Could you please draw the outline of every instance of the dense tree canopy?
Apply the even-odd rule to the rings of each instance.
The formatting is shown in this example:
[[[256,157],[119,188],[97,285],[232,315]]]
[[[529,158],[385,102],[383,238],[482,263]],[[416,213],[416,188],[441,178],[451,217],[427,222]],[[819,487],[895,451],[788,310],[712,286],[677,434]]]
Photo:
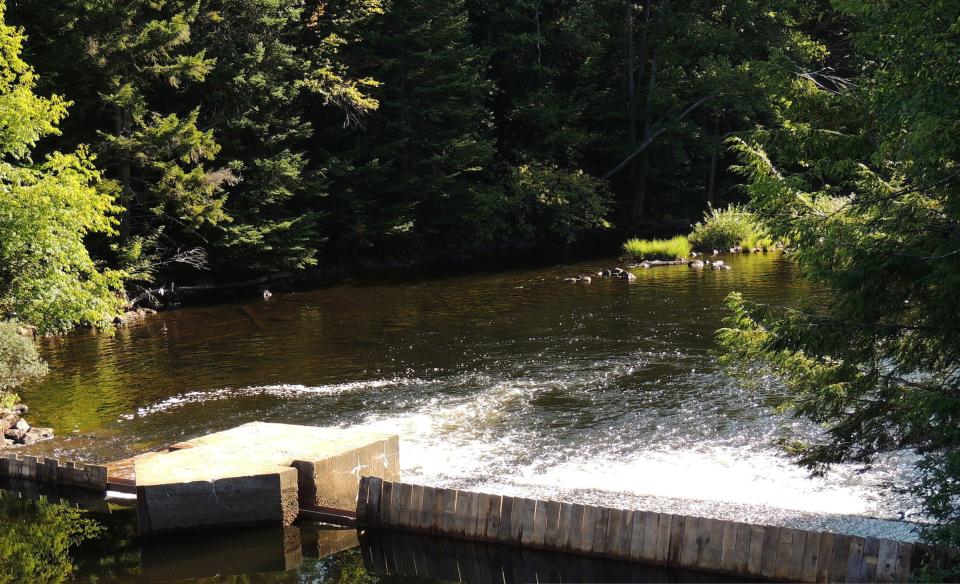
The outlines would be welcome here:
[[[910,488],[925,504],[925,513],[938,522],[928,535],[953,545],[960,545],[960,488],[960,297],[960,150],[955,137],[960,118],[958,50],[960,3],[836,2],[841,17],[856,24],[850,35],[856,52],[833,64],[831,69],[853,75],[848,81],[833,73],[798,76],[782,102],[783,127],[777,132],[760,132],[734,142],[753,204],[777,237],[789,241],[805,274],[825,287],[826,300],[798,310],[752,303],[737,295],[730,299],[735,313],[721,337],[738,363],[767,368],[786,381],[791,390],[788,407],[823,424],[827,430],[820,442],[792,445],[801,462],[818,471],[838,462],[868,463],[893,450],[912,449],[919,455],[918,474]]]

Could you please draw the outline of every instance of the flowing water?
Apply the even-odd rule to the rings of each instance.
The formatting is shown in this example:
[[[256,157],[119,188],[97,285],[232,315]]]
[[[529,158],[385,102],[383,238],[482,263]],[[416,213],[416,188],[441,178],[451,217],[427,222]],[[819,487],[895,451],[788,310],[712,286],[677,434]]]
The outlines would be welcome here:
[[[818,428],[772,409],[780,390],[775,382],[762,380],[761,389],[747,389],[717,368],[714,335],[724,315],[723,298],[732,290],[769,303],[796,303],[812,293],[785,258],[775,253],[729,257],[732,271],[695,271],[683,266],[636,270],[636,283],[595,279],[590,285],[563,282],[562,277],[591,273],[614,264],[612,260],[454,277],[373,283],[348,282],[305,293],[275,294],[271,300],[190,308],[162,313],[111,335],[78,334],[45,342],[44,353],[52,372],[43,384],[24,393],[34,424],[54,426],[60,437],[35,449],[68,458],[107,461],[254,420],[367,428],[400,433],[402,476],[411,482],[529,496],[910,539],[914,537],[912,525],[895,520],[912,509],[911,501],[885,488],[910,470],[907,456],[891,457],[866,472],[842,466],[823,479],[810,479],[769,444],[778,435],[810,436]]]

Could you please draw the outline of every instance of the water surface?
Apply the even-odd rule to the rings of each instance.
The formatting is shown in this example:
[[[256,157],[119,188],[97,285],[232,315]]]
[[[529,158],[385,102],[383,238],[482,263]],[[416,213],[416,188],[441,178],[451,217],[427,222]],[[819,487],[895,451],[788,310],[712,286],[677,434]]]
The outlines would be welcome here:
[[[842,466],[825,479],[810,479],[769,444],[779,434],[807,436],[818,429],[772,410],[780,390],[772,380],[751,391],[717,369],[714,334],[724,316],[723,299],[733,289],[765,302],[797,303],[811,293],[786,258],[774,253],[730,257],[731,271],[696,271],[683,266],[638,270],[636,283],[595,279],[591,284],[568,284],[561,279],[615,265],[613,260],[444,278],[365,283],[349,282],[306,293],[275,294],[271,300],[168,311],[110,335],[75,335],[45,342],[44,352],[53,373],[25,395],[36,423],[55,427],[61,437],[40,448],[70,458],[107,461],[254,420],[367,428],[400,433],[403,478],[411,482],[528,496],[911,539],[911,526],[894,520],[913,505],[884,488],[908,469],[907,462],[892,457],[866,473]]]

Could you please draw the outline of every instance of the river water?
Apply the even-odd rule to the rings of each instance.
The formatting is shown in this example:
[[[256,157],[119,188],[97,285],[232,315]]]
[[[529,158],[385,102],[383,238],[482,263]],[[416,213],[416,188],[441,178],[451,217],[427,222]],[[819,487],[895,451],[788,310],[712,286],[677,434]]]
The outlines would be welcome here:
[[[36,423],[54,426],[62,437],[44,446],[63,456],[102,462],[254,420],[316,425],[361,426],[402,435],[401,465],[405,479],[420,483],[784,524],[906,537],[901,526],[864,518],[890,519],[910,510],[910,503],[882,488],[906,468],[894,458],[865,473],[841,467],[825,479],[811,480],[769,444],[784,432],[804,436],[817,429],[771,409],[779,390],[772,381],[759,391],[749,390],[717,369],[714,336],[724,314],[723,299],[733,289],[765,302],[797,303],[810,293],[787,259],[777,254],[731,256],[729,271],[695,271],[682,266],[638,270],[635,284],[599,279],[588,285],[563,282],[562,277],[595,272],[612,261],[444,278],[369,284],[345,283],[306,293],[276,294],[271,300],[169,311],[109,335],[75,335],[49,342],[43,349],[52,371],[44,383],[24,394]]]
[[[769,444],[779,435],[808,436],[818,428],[773,410],[780,390],[772,379],[749,391],[717,368],[714,335],[724,315],[723,298],[734,289],[768,303],[797,303],[812,293],[785,257],[774,253],[734,256],[729,271],[696,271],[683,266],[636,270],[636,283],[595,279],[590,285],[563,282],[562,277],[591,273],[614,264],[613,260],[442,278],[369,283],[347,282],[308,292],[276,294],[270,299],[165,312],[110,335],[78,334],[45,342],[43,350],[52,372],[42,384],[25,392],[34,424],[54,426],[60,437],[35,450],[81,460],[108,461],[254,420],[377,429],[401,434],[401,463],[404,480],[432,485],[906,539],[914,538],[912,526],[895,520],[912,512],[912,502],[886,489],[910,470],[907,456],[889,458],[867,472],[841,466],[824,479],[810,479]]]

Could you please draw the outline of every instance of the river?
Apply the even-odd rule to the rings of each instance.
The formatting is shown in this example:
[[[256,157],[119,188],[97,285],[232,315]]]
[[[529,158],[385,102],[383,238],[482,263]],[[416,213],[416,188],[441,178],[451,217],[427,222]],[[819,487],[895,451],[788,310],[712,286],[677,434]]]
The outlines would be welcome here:
[[[591,273],[614,264],[613,260],[427,279],[342,283],[307,292],[276,294],[271,299],[167,311],[111,334],[80,334],[44,341],[43,352],[52,370],[45,382],[24,392],[34,424],[53,426],[60,437],[33,450],[73,459],[107,461],[254,420],[367,428],[400,433],[402,476],[410,482],[530,496],[913,540],[913,526],[895,519],[912,510],[912,502],[886,488],[910,470],[908,456],[890,457],[866,472],[841,466],[823,479],[811,479],[770,444],[777,435],[810,436],[818,428],[772,409],[781,390],[775,380],[761,380],[761,389],[748,389],[718,369],[714,333],[724,315],[723,298],[734,289],[763,302],[797,303],[812,293],[786,257],[772,253],[729,257],[730,271],[698,271],[682,266],[637,270],[635,283],[596,279],[590,284],[562,282],[562,277]]]

